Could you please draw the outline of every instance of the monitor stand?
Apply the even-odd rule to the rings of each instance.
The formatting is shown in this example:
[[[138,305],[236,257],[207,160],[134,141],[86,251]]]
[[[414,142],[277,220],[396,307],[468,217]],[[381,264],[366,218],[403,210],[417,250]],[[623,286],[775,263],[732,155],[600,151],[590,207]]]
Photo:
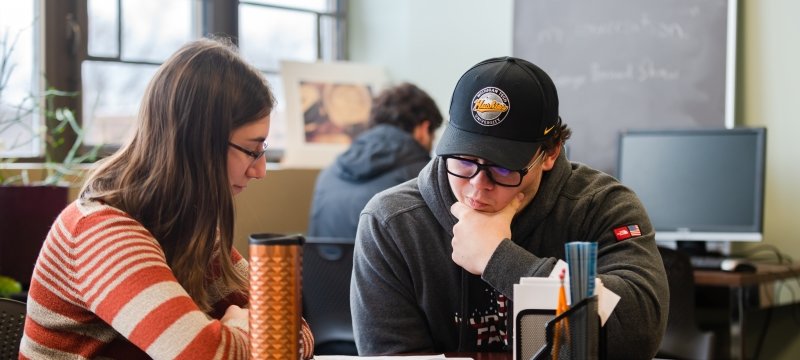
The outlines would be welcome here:
[[[676,249],[687,254],[691,256],[704,256],[708,255],[708,253],[705,241],[676,241]]]
[[[676,241],[676,249],[689,255],[690,256],[697,256],[714,257],[712,256],[724,257],[730,254],[730,242],[718,242],[696,241]]]
[[[690,256],[713,256],[708,251],[705,241],[676,241],[676,249]]]

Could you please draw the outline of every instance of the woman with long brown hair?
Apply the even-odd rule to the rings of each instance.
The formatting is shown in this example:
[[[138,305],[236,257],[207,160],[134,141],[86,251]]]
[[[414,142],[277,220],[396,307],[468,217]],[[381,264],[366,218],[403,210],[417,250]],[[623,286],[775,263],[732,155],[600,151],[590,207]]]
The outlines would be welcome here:
[[[28,315],[19,358],[80,358],[111,357],[168,359],[187,358],[248,358],[248,264],[233,247],[234,211],[233,196],[244,190],[250,180],[263,178],[267,170],[264,155],[274,97],[261,73],[246,63],[228,41],[203,39],[184,45],[163,64],[149,84],[140,108],[138,128],[132,139],[114,155],[102,161],[88,179],[77,199],[58,216],[40,252],[28,296]],[[312,357],[313,341],[308,326],[303,324],[304,358]]]

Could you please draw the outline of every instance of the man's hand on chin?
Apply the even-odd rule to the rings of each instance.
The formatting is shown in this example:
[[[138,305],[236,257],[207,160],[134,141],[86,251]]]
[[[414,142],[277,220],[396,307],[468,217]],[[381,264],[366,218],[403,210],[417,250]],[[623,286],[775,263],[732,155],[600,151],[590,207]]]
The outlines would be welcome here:
[[[504,209],[495,213],[488,213],[475,210],[459,202],[454,203],[451,207],[451,213],[459,220],[453,228],[453,238],[451,242],[453,249],[452,258],[454,262],[472,274],[481,275],[493,253],[502,240],[511,237],[511,231],[510,227],[512,219],[521,207],[524,195],[520,192]]]

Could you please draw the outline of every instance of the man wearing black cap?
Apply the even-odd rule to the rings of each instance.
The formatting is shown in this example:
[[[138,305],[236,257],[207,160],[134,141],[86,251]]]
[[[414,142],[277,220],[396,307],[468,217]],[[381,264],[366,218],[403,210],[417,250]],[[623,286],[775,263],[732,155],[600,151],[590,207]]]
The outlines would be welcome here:
[[[593,241],[598,243],[597,273],[604,286],[622,297],[606,324],[608,359],[653,358],[665,329],[669,296],[665,272],[654,239],[654,232],[642,204],[633,192],[608,175],[568,160],[560,150],[572,132],[558,116],[558,96],[550,76],[533,64],[519,58],[505,57],[485,60],[469,69],[456,84],[450,107],[450,121],[436,149],[436,157],[420,172],[419,177],[377,195],[365,207],[359,221],[351,289],[351,309],[359,354],[466,351],[510,351],[512,290],[521,277],[549,276],[558,259],[565,259],[564,244],[571,241]]]

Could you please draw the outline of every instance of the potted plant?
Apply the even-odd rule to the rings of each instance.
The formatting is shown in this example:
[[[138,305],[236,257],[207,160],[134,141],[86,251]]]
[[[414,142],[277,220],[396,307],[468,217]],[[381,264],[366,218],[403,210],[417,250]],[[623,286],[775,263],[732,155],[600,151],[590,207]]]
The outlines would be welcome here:
[[[79,153],[82,147],[84,134],[72,109],[56,105],[61,98],[76,97],[76,93],[49,88],[37,95],[29,95],[19,103],[11,104],[4,102],[3,93],[14,68],[10,58],[15,45],[5,35],[0,40],[0,135],[6,131],[13,132],[14,141],[0,144],[0,150],[10,150],[27,145],[34,141],[43,141],[45,150],[40,164],[18,164],[14,158],[4,158],[0,154],[0,276],[5,276],[21,283],[24,288],[29,284],[33,268],[41,246],[55,218],[68,203],[70,191],[78,185],[82,176],[81,164],[94,161],[100,147],[95,147],[83,154]],[[31,116],[41,116],[50,126],[31,126]]]

